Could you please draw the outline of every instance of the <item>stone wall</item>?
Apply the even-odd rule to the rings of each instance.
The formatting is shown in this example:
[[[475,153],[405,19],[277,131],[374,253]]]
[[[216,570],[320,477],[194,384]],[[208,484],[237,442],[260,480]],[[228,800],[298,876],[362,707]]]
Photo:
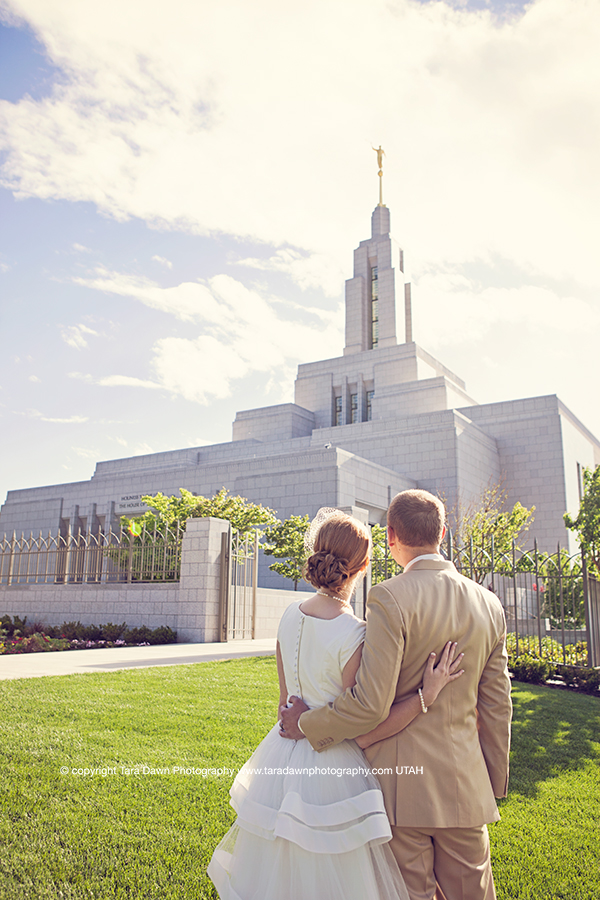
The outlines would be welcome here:
[[[221,535],[229,529],[229,522],[208,517],[188,521],[182,549],[181,581],[174,583],[90,584],[26,584],[0,585],[0,615],[27,617],[29,623],[39,622],[45,625],[59,625],[66,621],[79,621],[83,624],[127,623],[131,627],[145,625],[151,628],[166,625],[177,631],[179,642],[213,642],[218,640],[221,551]],[[309,593],[263,588],[257,588],[255,638],[275,638],[281,613],[292,601],[304,599]]]

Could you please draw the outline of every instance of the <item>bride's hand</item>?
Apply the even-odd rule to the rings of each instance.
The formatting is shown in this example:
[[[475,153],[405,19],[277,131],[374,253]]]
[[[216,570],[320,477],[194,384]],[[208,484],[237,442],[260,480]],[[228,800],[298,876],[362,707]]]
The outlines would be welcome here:
[[[423,680],[422,694],[426,706],[431,706],[442,689],[449,683],[463,675],[464,669],[457,670],[465,654],[460,653],[455,660],[454,656],[458,643],[449,641],[445,646],[438,663],[434,668],[436,653],[431,653],[427,662]]]

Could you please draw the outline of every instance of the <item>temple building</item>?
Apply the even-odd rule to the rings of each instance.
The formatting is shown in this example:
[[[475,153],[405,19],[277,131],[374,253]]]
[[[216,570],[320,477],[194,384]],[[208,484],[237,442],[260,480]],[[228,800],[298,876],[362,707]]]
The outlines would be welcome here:
[[[354,250],[354,274],[346,283],[345,349],[341,357],[299,365],[295,386],[295,402],[237,412],[231,442],[100,462],[89,481],[10,491],[0,513],[0,532],[97,531],[118,528],[121,515],[143,512],[142,494],[177,494],[180,487],[209,497],[222,487],[275,509],[281,519],[293,514],[314,514],[321,505],[350,509],[370,523],[383,523],[390,498],[402,489],[420,487],[442,495],[449,509],[477,499],[488,485],[502,481],[511,502],[537,507],[532,531],[541,549],[554,550],[558,542],[574,548],[572,535],[565,530],[562,513],[579,509],[582,467],[600,464],[600,443],[554,394],[480,405],[467,392],[465,382],[412,340],[411,285],[405,277],[404,253],[390,234],[390,210],[380,200],[371,217],[371,236]],[[280,577],[268,571],[266,559],[260,580],[266,587],[281,584]]]

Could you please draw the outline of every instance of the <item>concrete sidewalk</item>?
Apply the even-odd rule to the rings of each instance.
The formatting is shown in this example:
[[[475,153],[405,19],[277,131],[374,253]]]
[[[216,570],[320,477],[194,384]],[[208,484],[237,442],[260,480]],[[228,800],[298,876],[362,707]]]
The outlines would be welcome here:
[[[225,643],[183,643],[142,647],[127,647],[34,653],[18,655],[0,655],[0,680],[94,672],[104,672],[122,669],[186,664],[254,656],[269,656],[275,653],[276,639],[233,641]]]

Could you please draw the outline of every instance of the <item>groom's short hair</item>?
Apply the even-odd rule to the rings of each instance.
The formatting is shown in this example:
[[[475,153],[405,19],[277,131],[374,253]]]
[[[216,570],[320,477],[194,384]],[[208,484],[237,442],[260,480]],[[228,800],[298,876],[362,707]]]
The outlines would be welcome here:
[[[393,530],[399,542],[410,547],[433,546],[439,546],[442,538],[445,520],[445,509],[441,500],[428,492],[423,490],[407,490],[396,495],[391,502],[387,515],[387,523]]]

